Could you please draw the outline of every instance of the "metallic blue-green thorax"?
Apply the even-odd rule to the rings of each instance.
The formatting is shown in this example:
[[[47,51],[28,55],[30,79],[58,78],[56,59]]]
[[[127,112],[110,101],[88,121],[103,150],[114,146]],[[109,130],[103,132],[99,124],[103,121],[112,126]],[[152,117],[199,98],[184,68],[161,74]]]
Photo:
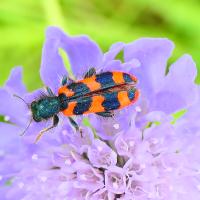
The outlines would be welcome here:
[[[33,119],[38,122],[42,120],[43,119],[47,119],[54,116],[55,115],[60,111],[61,103],[59,98],[57,97],[46,97],[37,101],[32,102],[31,106],[32,116],[33,114]]]

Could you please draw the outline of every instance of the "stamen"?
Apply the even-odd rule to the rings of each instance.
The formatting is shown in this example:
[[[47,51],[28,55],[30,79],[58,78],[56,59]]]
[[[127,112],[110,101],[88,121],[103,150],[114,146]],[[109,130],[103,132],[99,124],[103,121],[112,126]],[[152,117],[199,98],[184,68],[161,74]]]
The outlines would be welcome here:
[[[135,143],[134,141],[129,141],[129,146],[132,147],[136,144]]]
[[[33,154],[32,156],[32,160],[38,160],[38,155],[37,154]]]
[[[5,151],[1,149],[0,150],[0,156],[4,156],[5,155]]]
[[[136,106],[135,108],[136,112],[141,112],[142,110],[140,106]]]
[[[71,163],[72,163],[70,159],[66,159],[65,162],[66,165],[71,165]]]
[[[173,186],[170,185],[169,188],[170,191],[173,191],[174,187],[173,189]]]
[[[170,167],[168,167],[167,169],[166,167],[166,171],[170,172],[174,170]]]
[[[22,182],[21,181],[18,185],[18,186],[21,190],[24,186],[24,183]]]
[[[67,131],[65,130],[63,130],[62,133],[64,136],[67,135]]]
[[[120,125],[118,124],[114,124],[113,126],[117,131],[119,129]]]
[[[100,153],[103,149],[103,147],[101,146],[97,146],[98,151],[100,151]]]
[[[144,164],[142,164],[140,165],[143,170],[146,166],[145,164]]]
[[[7,114],[5,117],[4,115],[4,119],[7,123],[10,119],[10,118]]]
[[[117,182],[114,182],[113,184],[113,188],[116,189],[118,188],[118,186]]]
[[[48,177],[42,176],[41,175],[40,179],[42,182],[46,182],[47,178]]]
[[[200,183],[198,186],[197,184],[197,188],[200,192]]]
[[[83,174],[81,176],[80,174],[80,179],[85,180],[87,180],[86,176],[87,175]]]

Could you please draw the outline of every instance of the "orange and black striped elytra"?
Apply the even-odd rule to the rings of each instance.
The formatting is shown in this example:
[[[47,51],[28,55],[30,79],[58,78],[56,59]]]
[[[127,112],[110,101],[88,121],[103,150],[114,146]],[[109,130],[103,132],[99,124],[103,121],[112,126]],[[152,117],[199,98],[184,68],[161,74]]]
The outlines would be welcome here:
[[[112,117],[114,110],[120,109],[132,104],[137,100],[139,96],[139,92],[135,86],[137,82],[137,78],[130,74],[123,72],[112,71],[96,74],[95,68],[91,68],[85,75],[83,80],[74,81],[63,78],[62,82],[62,86],[58,89],[58,96],[55,96],[49,88],[47,89],[49,96],[43,97],[38,100],[32,102],[31,105],[32,117],[34,121],[38,122],[49,119],[49,118],[53,118],[53,125],[40,132],[40,133],[36,140],[38,140],[44,132],[58,125],[59,119],[57,115],[60,111],[66,116],[67,116],[74,127],[79,130],[77,123],[70,116],[79,115],[83,115],[91,113],[94,113],[104,117]]]
[[[104,72],[104,73],[93,75],[84,79],[61,87],[58,92],[59,96],[57,96],[61,99],[62,105],[62,109],[63,114],[67,116],[88,114],[89,113],[96,113],[103,116],[111,116],[113,110],[120,109],[131,104],[137,100],[139,93],[135,86],[137,79],[133,76],[129,74],[121,72]]]

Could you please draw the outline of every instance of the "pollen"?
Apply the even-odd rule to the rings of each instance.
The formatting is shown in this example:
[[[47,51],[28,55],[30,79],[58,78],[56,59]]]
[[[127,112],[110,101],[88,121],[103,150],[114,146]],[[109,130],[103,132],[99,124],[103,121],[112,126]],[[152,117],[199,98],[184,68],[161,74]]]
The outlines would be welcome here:
[[[46,176],[41,176],[40,179],[42,182],[46,182],[47,178]]]
[[[5,117],[4,115],[4,119],[6,122],[10,120],[10,118],[7,114]]]
[[[103,148],[102,146],[97,146],[98,151],[100,152],[104,149]]]
[[[87,180],[86,176],[87,175],[83,174],[81,176],[80,174],[80,179],[83,180]]]
[[[141,112],[142,110],[140,106],[136,106],[135,108],[136,112]]]
[[[116,123],[116,124],[113,125],[113,126],[117,131],[120,127],[120,125]]]
[[[70,165],[71,163],[70,159],[66,159],[65,162],[66,165]]]
[[[65,130],[63,130],[62,133],[64,136],[67,135],[67,131]]]
[[[18,186],[21,190],[24,186],[24,183],[22,182],[21,181],[18,185]]]
[[[118,189],[119,185],[118,186],[117,182],[113,182],[113,184],[112,184],[114,189]]]
[[[200,184],[199,184],[196,186],[199,191],[200,191]]]
[[[31,160],[38,160],[38,155],[37,154],[33,154],[31,158],[33,159]]]

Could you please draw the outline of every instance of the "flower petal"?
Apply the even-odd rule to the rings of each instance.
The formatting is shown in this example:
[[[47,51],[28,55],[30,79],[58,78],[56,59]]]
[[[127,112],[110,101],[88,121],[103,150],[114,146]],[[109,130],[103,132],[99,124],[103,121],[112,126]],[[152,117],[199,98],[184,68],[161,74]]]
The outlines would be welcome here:
[[[175,63],[171,66],[169,72],[165,78],[163,84],[161,85],[160,92],[157,93],[153,102],[155,102],[154,106],[152,105],[153,109],[165,111],[168,114],[176,111],[180,109],[186,108],[194,102],[197,98],[197,87],[194,82],[197,72],[195,64],[192,59],[190,55],[184,55]]]
[[[48,33],[47,37],[52,37],[56,39],[56,43],[57,43],[56,49],[61,48],[67,53],[71,66],[73,72],[76,77],[78,77],[84,73],[91,67],[97,67],[101,65],[103,55],[100,49],[96,43],[95,43],[86,36],[83,36],[71,37],[67,35],[59,29],[55,27],[50,27],[47,33]],[[53,61],[55,58],[55,51],[52,55],[53,56],[52,59]],[[60,71],[60,70],[56,68],[55,72]],[[48,55],[46,56],[52,56]]]
[[[23,125],[26,123],[27,115],[28,112],[27,105],[19,99],[18,99],[10,94],[4,89],[0,89],[0,115],[4,115],[5,117],[5,121],[9,121],[13,123],[20,124],[18,125]]]
[[[57,91],[60,85],[62,77],[67,74],[62,58],[59,54],[59,47],[60,49],[62,45],[61,43],[63,42],[61,37],[60,36],[59,32],[62,32],[57,28],[51,27],[47,29],[46,34],[46,39],[45,43],[43,47],[42,57],[42,61],[40,70],[40,74],[41,78],[46,86],[50,87],[53,91],[53,92],[57,93]]]
[[[5,86],[11,93],[21,95],[25,94],[26,90],[26,88],[24,84],[22,82],[22,67],[15,67],[15,68],[11,70],[10,76],[7,81],[5,85]]]
[[[105,186],[108,191],[117,194],[123,194],[125,191],[126,187],[126,183],[125,170],[119,167],[115,166],[112,166],[108,168],[109,169],[105,171]]]
[[[141,66],[142,67],[134,68],[134,73],[138,79],[139,81],[138,87],[143,91],[146,95],[151,96],[152,92],[158,88],[164,77],[167,64],[167,61],[171,54],[174,47],[173,43],[170,41],[166,39],[162,39],[158,38],[154,39],[150,38],[145,38],[134,41],[134,42],[127,45],[126,46],[124,50],[124,56],[125,62],[131,61],[132,59],[136,59],[140,62]]]
[[[104,63],[108,62],[109,61],[114,60],[118,53],[122,50],[123,50],[123,49],[125,45],[123,42],[118,42],[114,44],[110,47],[109,51],[104,54],[104,58],[103,59]]]
[[[101,188],[103,188],[103,177],[101,171],[92,167],[91,165],[86,164],[82,162],[77,163],[77,167],[76,165],[77,171],[77,181],[75,183],[75,187],[80,188],[86,189],[90,191],[95,191]]]
[[[15,149],[18,143],[19,146],[19,144],[20,138],[18,134],[20,130],[20,128],[16,126],[6,123],[0,122],[0,131],[1,129],[0,134],[1,138],[0,143],[0,151],[3,150],[3,151],[8,150],[13,150],[10,152],[13,152],[17,150]]]
[[[101,168],[102,167],[106,168],[110,166],[115,165],[117,162],[117,156],[115,152],[108,146],[103,142],[97,139],[95,139],[92,146],[88,148],[88,157],[90,161],[93,165],[93,166]]]

